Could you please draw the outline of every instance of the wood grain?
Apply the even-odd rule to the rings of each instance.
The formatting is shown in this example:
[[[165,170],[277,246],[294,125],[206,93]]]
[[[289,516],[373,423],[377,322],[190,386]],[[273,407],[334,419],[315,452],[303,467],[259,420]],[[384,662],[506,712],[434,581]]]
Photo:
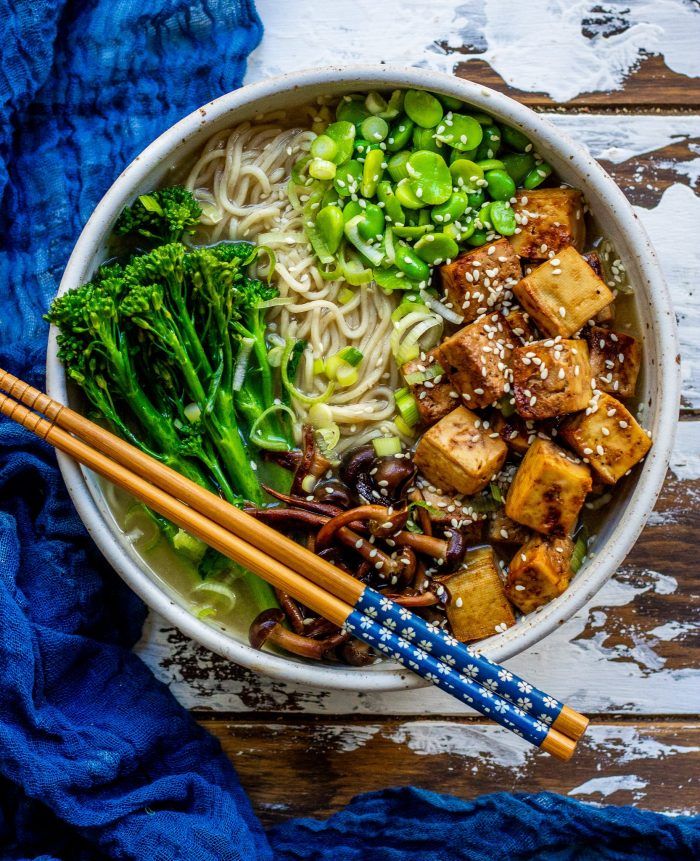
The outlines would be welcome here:
[[[528,748],[520,739],[511,739],[498,728],[475,721],[314,721],[285,719],[271,723],[209,719],[201,723],[220,740],[224,750],[235,764],[243,784],[265,825],[295,816],[324,817],[344,806],[356,794],[389,786],[414,785],[468,799],[499,790],[530,792],[547,790],[573,794],[583,800],[627,804],[668,812],[700,811],[700,726],[697,722],[597,723],[585,735],[573,759],[564,766],[549,756]]]
[[[564,103],[556,102],[544,93],[526,92],[508,84],[489,64],[467,48],[454,50],[443,43],[439,46],[450,54],[463,56],[454,71],[457,76],[495,89],[535,109],[547,110],[556,107],[569,111],[582,110],[610,111],[631,110],[638,112],[646,110],[663,112],[700,110],[700,79],[678,74],[667,67],[662,57],[657,55],[643,57],[619,90],[583,93]]]

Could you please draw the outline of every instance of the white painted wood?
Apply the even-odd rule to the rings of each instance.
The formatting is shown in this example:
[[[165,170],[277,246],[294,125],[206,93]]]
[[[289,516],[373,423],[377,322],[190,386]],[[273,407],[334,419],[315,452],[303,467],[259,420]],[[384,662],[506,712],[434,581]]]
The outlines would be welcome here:
[[[428,67],[450,73],[471,54],[489,63],[509,85],[525,91],[546,93],[558,101],[567,101],[584,92],[619,90],[645,54],[662,54],[668,68],[691,77],[700,75],[697,46],[700,42],[700,17],[696,4],[679,0],[638,0],[634,3],[607,2],[602,9],[590,3],[541,0],[486,0],[482,4],[452,0],[297,0],[292,4],[278,0],[257,0],[257,7],[266,28],[265,38],[250,59],[247,81],[304,68],[355,62],[381,62]]]

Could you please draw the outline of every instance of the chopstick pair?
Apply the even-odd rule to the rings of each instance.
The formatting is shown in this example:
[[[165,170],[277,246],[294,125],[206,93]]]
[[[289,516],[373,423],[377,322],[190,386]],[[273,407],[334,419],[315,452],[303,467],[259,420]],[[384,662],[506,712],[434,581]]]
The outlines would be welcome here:
[[[0,368],[0,408],[0,412],[147,504],[155,511],[326,618],[486,716],[558,758],[568,761],[588,724],[588,719],[444,632],[301,546],[62,404]]]

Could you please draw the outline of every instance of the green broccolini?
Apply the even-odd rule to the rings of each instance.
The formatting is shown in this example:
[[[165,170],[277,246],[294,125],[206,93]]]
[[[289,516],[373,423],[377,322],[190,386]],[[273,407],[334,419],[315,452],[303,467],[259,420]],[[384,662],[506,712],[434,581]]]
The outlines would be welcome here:
[[[181,186],[172,186],[142,195],[130,206],[124,209],[117,220],[113,232],[119,236],[136,236],[160,243],[178,240],[186,233],[190,233],[198,223],[202,212],[201,208],[191,193]]]
[[[248,441],[254,425],[256,446],[279,449],[292,447],[291,428],[277,408],[283,393],[278,370],[270,368],[265,337],[265,304],[278,294],[274,288],[247,274],[259,251],[249,243],[220,243],[212,247],[189,248],[180,241],[199,207],[184,189],[165,189],[145,197],[158,201],[162,213],[133,206],[120,218],[122,236],[166,236],[171,240],[121,262],[102,266],[89,282],[55,299],[46,318],[58,327],[59,356],[69,377],[78,384],[98,413],[123,437],[184,475],[237,504],[248,501],[261,505],[262,493]],[[257,602],[266,606],[275,604],[268,586],[253,577]]]

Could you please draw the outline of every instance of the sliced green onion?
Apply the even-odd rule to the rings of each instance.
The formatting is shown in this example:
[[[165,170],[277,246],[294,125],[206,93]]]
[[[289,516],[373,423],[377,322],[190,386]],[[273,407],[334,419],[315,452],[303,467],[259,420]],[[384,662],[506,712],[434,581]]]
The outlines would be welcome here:
[[[319,375],[325,372],[325,361],[321,358],[316,358],[313,363],[313,375]]]
[[[204,610],[211,611],[205,615],[210,615],[214,614],[218,611],[224,613],[230,612],[236,604],[237,596],[231,587],[221,581],[207,580],[194,587],[193,594],[196,600],[197,598],[199,603],[206,603]],[[200,618],[203,617],[200,610]]]
[[[574,547],[570,563],[570,568],[573,573],[577,573],[581,567],[587,554],[588,546],[588,530],[584,525],[579,532]]]
[[[344,286],[339,292],[337,297],[340,304],[344,305],[348,304],[355,298],[356,292]]]
[[[310,176],[316,179],[323,180],[331,180],[335,177],[337,168],[334,162],[319,158],[313,158],[309,165],[308,171]]]
[[[334,382],[330,381],[323,393],[313,396],[307,394],[301,391],[290,381],[288,373],[289,358],[290,358],[296,342],[292,339],[288,339],[281,363],[281,376],[284,387],[291,396],[302,403],[309,405],[326,402],[331,396],[335,388]]]
[[[335,379],[339,387],[349,387],[356,384],[360,378],[357,369],[343,362],[338,368],[335,374]]]
[[[233,377],[232,387],[233,391],[240,391],[245,380],[250,354],[255,344],[254,338],[242,338]]]
[[[358,366],[364,357],[362,352],[353,346],[349,346],[342,349],[337,355],[346,362],[354,367]]]
[[[490,482],[489,489],[492,497],[495,501],[499,503],[503,503],[504,501],[502,492],[499,486],[494,482]]]
[[[172,539],[172,543],[175,550],[197,564],[202,558],[207,549],[207,545],[201,540],[182,529],[178,529]]]
[[[431,295],[428,291],[424,289],[420,291],[420,295],[426,306],[449,322],[455,324],[463,323],[464,317],[446,306],[435,297]]]
[[[402,444],[399,437],[379,437],[373,439],[372,442],[375,452],[378,457],[383,457],[401,453],[402,449]]]
[[[415,432],[405,421],[402,417],[399,415],[394,417],[393,421],[395,426],[401,435],[405,437],[411,438],[415,436]]]
[[[424,371],[419,371],[413,372],[405,376],[406,383],[410,385],[422,384],[427,380],[432,380],[445,374],[443,367],[437,362],[434,363],[427,365]]]
[[[285,297],[275,297],[268,300],[265,300],[257,304],[256,308],[262,309],[286,305],[291,303],[295,300],[291,297],[287,296]]]
[[[360,235],[359,228],[364,218],[361,214],[352,218],[345,225],[344,231],[347,239],[356,249],[362,253],[373,266],[379,266],[383,260],[383,255],[379,249],[368,244]]]
[[[396,406],[401,418],[410,429],[420,421],[420,415],[416,400],[412,394],[407,390],[400,390],[395,393],[395,400]]]
[[[334,449],[340,440],[340,431],[339,426],[335,423],[325,427],[316,429],[316,436],[320,443],[320,448],[325,456]]]
[[[288,414],[294,423],[296,416],[290,407],[282,403],[278,403],[270,406],[258,417],[251,428],[249,436],[250,441],[259,448],[271,451],[285,451],[289,450],[290,446],[284,439],[277,437],[270,438],[258,435],[259,428],[269,416],[276,412],[284,412]]]

